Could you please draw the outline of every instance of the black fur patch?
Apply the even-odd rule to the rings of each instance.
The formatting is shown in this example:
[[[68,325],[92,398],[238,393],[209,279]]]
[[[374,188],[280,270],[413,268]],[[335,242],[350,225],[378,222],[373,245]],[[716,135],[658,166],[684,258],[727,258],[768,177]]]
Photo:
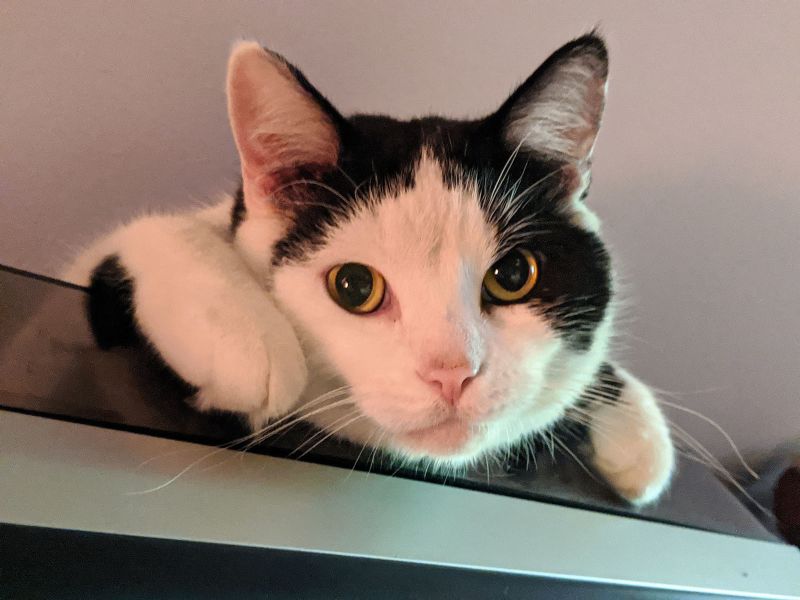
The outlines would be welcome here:
[[[624,388],[625,384],[616,373],[611,365],[607,363],[603,363],[596,374],[592,383],[581,395],[575,406],[581,413],[571,419],[569,409],[556,428],[556,433],[566,433],[572,440],[583,443],[587,440],[589,427],[585,422],[587,412],[591,414],[598,405],[614,404],[618,402]]]
[[[120,261],[120,257],[114,254],[105,258],[92,272],[86,303],[87,314],[91,330],[97,345],[104,350],[110,350],[117,347],[137,347],[143,352],[148,365],[157,373],[164,378],[164,384],[173,386],[178,393],[187,397],[197,392],[197,388],[184,380],[167,364],[141,331],[135,320],[133,304],[134,282]]]
[[[613,366],[608,363],[603,363],[595,377],[595,382],[583,393],[581,402],[588,402],[591,400],[597,402],[601,402],[605,404],[615,404],[619,399],[625,386],[625,383],[614,370]]]
[[[110,255],[101,262],[92,273],[87,301],[87,313],[92,332],[99,348],[108,349],[118,346],[132,346],[141,338],[133,316],[133,281],[121,264],[117,255]]]
[[[246,209],[244,201],[244,195],[241,183],[234,196],[234,201],[231,210],[231,217],[230,228],[231,234],[235,235],[235,234],[246,215]]]

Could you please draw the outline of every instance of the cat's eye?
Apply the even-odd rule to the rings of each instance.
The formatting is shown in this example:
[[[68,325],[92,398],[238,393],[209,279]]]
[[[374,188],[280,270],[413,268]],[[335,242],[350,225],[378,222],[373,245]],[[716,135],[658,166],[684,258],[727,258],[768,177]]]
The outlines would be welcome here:
[[[511,251],[496,262],[486,271],[483,281],[483,296],[488,302],[505,303],[511,303],[519,301],[526,297],[533,289],[538,278],[539,271],[536,259],[532,253],[526,249],[519,248]]]
[[[359,314],[367,314],[375,311],[382,305],[385,293],[385,281],[382,275],[372,267],[358,263],[345,263],[334,267],[327,274],[327,289],[330,296],[339,306],[352,313]]]

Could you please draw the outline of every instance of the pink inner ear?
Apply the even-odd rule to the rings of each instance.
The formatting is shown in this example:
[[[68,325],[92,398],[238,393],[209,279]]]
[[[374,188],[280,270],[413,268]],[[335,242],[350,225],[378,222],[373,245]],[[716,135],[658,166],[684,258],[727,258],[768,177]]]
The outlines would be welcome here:
[[[257,177],[262,176],[266,179],[276,179],[267,175],[283,169],[288,165],[295,164],[300,157],[292,157],[286,148],[281,136],[274,133],[262,133],[253,135],[251,130],[244,128],[243,135],[250,138],[244,139],[240,147],[240,153],[243,167],[247,172],[247,176]]]
[[[246,205],[261,211],[268,203],[268,197],[289,180],[298,167],[309,165],[335,165],[338,159],[338,135],[327,114],[307,90],[302,87],[283,60],[267,52],[256,43],[243,43],[235,48],[229,63],[227,92],[231,125],[240,155]]]
[[[253,191],[260,196],[264,195],[264,197],[273,195],[280,186],[280,180],[276,175],[267,171],[262,172],[257,172],[250,175],[244,175],[244,179],[251,181],[254,185]]]

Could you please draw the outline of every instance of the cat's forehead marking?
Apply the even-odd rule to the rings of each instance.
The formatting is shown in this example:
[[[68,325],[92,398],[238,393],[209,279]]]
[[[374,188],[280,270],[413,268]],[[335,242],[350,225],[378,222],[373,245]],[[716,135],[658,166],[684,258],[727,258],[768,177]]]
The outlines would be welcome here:
[[[449,120],[433,117],[403,121],[382,117],[360,115],[350,119],[353,133],[343,151],[341,164],[325,175],[324,186],[317,186],[302,192],[316,199],[307,206],[298,202],[294,221],[285,236],[276,246],[273,258],[275,264],[306,260],[328,242],[353,219],[362,217],[402,198],[404,207],[413,213],[411,220],[396,213],[394,222],[406,223],[410,227],[443,223],[446,231],[453,226],[443,209],[459,205],[451,191],[462,200],[471,200],[470,208],[482,207],[482,215],[475,209],[469,214],[480,219],[457,219],[460,226],[485,229],[487,224],[493,235],[507,237],[510,231],[520,229],[516,222],[551,204],[560,191],[559,169],[550,162],[533,156],[509,155],[509,150],[492,129],[482,122]],[[445,240],[434,237],[424,247],[430,252],[432,261],[443,252]]]
[[[492,255],[495,235],[481,208],[475,185],[454,186],[446,184],[441,165],[429,152],[423,152],[415,168],[413,185],[374,205],[374,219],[381,233],[376,242],[387,255],[401,259],[405,256],[419,265],[424,265],[435,270],[451,268],[457,262],[484,267]]]

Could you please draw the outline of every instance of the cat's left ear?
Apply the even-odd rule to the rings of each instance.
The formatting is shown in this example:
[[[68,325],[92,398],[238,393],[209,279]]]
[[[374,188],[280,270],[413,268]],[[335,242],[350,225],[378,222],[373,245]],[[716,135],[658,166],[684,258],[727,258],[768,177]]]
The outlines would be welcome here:
[[[509,149],[532,153],[547,159],[553,159],[576,167],[581,181],[588,172],[592,152],[599,129],[606,96],[608,69],[608,55],[604,41],[594,32],[567,43],[554,53],[515,91],[494,116],[500,123],[504,140]]]
[[[279,55],[266,50],[256,42],[240,42],[233,48],[228,65],[227,90],[229,119],[241,161],[245,205],[249,214],[265,214],[276,208],[280,192],[301,173],[315,173],[333,168],[337,163],[340,150],[340,130],[345,121],[328,101],[312,86],[299,71]]]

